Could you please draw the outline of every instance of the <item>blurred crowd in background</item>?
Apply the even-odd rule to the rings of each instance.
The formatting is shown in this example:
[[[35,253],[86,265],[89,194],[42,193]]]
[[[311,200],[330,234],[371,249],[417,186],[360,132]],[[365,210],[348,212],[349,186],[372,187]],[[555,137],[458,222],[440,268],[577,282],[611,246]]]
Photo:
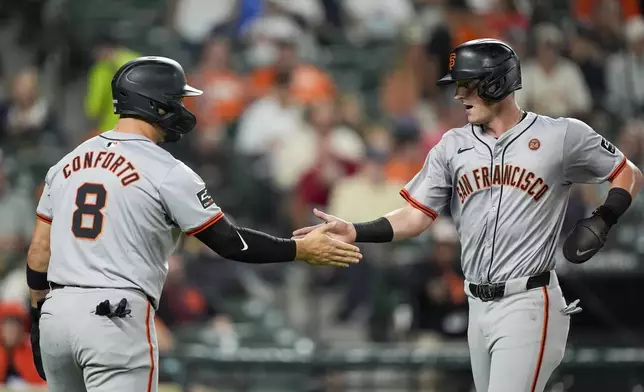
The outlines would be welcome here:
[[[190,84],[204,91],[204,95],[184,102],[198,117],[197,128],[177,144],[164,146],[200,174],[226,215],[235,222],[288,238],[293,229],[314,223],[313,207],[352,221],[371,220],[406,203],[397,193],[422,166],[427,153],[447,130],[466,124],[463,107],[452,99],[453,90],[439,90],[434,82],[446,72],[450,49],[467,40],[485,37],[500,38],[514,47],[522,60],[523,88],[516,95],[521,107],[544,115],[578,117],[618,146],[641,169],[644,156],[644,5],[638,0],[196,0],[23,0],[0,2],[0,204],[0,382],[34,377],[17,348],[29,341],[24,321],[28,297],[25,275],[25,259],[35,217],[35,208],[47,169],[84,140],[114,127],[110,83],[113,74],[123,63],[140,55],[161,55],[177,59],[188,73]],[[424,236],[405,243],[363,246],[364,261],[348,269],[313,268],[297,265],[246,265],[224,260],[199,243],[186,239],[169,262],[169,275],[156,319],[162,353],[175,351],[183,338],[222,344],[288,344],[291,340],[263,342],[259,330],[272,326],[329,346],[374,342],[411,342],[423,346],[464,341],[468,321],[457,235],[447,210]],[[588,267],[562,268],[562,275],[571,274],[565,296],[586,296],[585,315],[573,321],[571,338],[600,336],[636,346],[643,341],[641,312],[623,311],[616,304],[641,297],[644,280],[644,235],[640,220],[644,205],[636,200],[605,249]],[[607,186],[575,186],[563,230],[563,234],[603,200]]]

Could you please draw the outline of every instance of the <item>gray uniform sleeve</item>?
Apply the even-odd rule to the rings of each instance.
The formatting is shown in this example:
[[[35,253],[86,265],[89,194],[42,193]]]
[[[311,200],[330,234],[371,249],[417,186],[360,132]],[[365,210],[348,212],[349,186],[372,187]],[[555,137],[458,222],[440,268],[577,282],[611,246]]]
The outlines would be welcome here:
[[[191,169],[183,163],[179,163],[167,174],[159,189],[161,200],[170,218],[188,235],[195,235],[209,227],[223,217],[223,213],[209,193],[203,180]]]
[[[563,148],[563,170],[565,180],[575,183],[602,183],[606,181],[612,181],[623,169],[626,165],[626,158],[615,146],[583,122],[575,119],[568,119],[568,125],[564,139]]]
[[[51,224],[53,220],[53,213],[51,199],[51,192],[49,175],[45,178],[45,182],[43,190],[36,210],[36,215],[38,219],[46,223]]]
[[[445,138],[442,138],[440,142],[432,148],[427,157],[423,167],[405,187],[400,192],[401,196],[414,207],[420,210],[435,220],[438,215],[449,202],[452,194],[452,176],[449,169],[445,151],[446,143]]]

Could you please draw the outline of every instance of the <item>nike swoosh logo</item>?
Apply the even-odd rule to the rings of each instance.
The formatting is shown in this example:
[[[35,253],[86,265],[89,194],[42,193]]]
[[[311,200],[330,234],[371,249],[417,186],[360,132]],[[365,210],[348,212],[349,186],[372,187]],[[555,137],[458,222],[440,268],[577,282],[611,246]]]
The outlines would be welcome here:
[[[247,244],[243,238],[239,233],[238,231],[237,234],[239,237],[243,244],[243,249],[242,247],[241,251],[244,251],[248,249],[248,245]]]
[[[471,146],[473,147],[465,148],[459,148],[457,152],[457,154],[460,154],[466,151],[473,149],[475,147]]]
[[[595,250],[596,249],[591,249],[589,250],[588,250],[581,252],[578,250],[576,251],[576,255],[578,256],[582,256],[586,254]]]

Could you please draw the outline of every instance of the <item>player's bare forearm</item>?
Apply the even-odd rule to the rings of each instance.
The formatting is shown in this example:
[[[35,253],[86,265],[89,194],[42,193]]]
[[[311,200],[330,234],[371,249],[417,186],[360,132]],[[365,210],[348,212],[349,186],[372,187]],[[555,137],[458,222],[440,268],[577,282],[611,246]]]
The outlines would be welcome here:
[[[315,208],[313,214],[325,222],[337,222],[336,226],[330,231],[331,236],[336,239],[348,243],[382,243],[403,240],[415,237],[422,233],[432,224],[433,220],[430,216],[410,205],[405,206],[405,207],[392,211],[381,217],[372,221],[364,222],[352,223],[335,216],[327,214]],[[301,238],[322,225],[322,224],[297,229],[293,233],[294,238]]]
[[[643,176],[640,170],[631,162],[627,160],[627,163],[623,170],[613,179],[611,188],[620,188],[624,189],[630,193],[633,200],[637,194],[638,194],[641,188],[643,180]]]
[[[410,205],[404,207],[386,214],[385,216],[389,221],[392,227],[394,234],[394,241],[404,240],[418,236],[428,228],[433,223],[434,219],[430,217],[423,212]]]
[[[48,269],[50,257],[50,224],[37,220],[27,258],[27,262],[28,268],[39,273],[46,273]],[[31,300],[31,304],[35,307],[38,301],[44,298],[49,289],[37,290],[30,288]]]

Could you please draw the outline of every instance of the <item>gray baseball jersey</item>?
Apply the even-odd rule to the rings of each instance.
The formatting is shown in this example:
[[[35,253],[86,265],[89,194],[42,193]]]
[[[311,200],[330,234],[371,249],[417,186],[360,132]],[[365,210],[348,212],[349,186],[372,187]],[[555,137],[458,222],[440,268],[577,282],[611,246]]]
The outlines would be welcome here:
[[[476,283],[499,282],[514,278],[534,275],[553,268],[555,263],[554,256],[570,193],[571,183],[600,183],[614,178],[626,166],[626,159],[617,148],[583,122],[569,118],[554,118],[528,113],[523,120],[498,138],[482,131],[481,127],[470,125],[448,131],[428,155],[423,168],[401,191],[401,195],[412,205],[434,218],[449,204],[451,213],[458,230],[462,249],[462,267],[467,280]]]
[[[91,287],[139,289],[152,298],[157,305],[167,274],[167,259],[174,250],[182,231],[189,235],[197,234],[220,219],[224,215],[208,192],[202,179],[188,167],[144,136],[110,131],[84,142],[50,169],[46,177],[44,190],[37,208],[37,215],[40,220],[51,223],[51,255],[48,273],[49,280],[59,284]]]

